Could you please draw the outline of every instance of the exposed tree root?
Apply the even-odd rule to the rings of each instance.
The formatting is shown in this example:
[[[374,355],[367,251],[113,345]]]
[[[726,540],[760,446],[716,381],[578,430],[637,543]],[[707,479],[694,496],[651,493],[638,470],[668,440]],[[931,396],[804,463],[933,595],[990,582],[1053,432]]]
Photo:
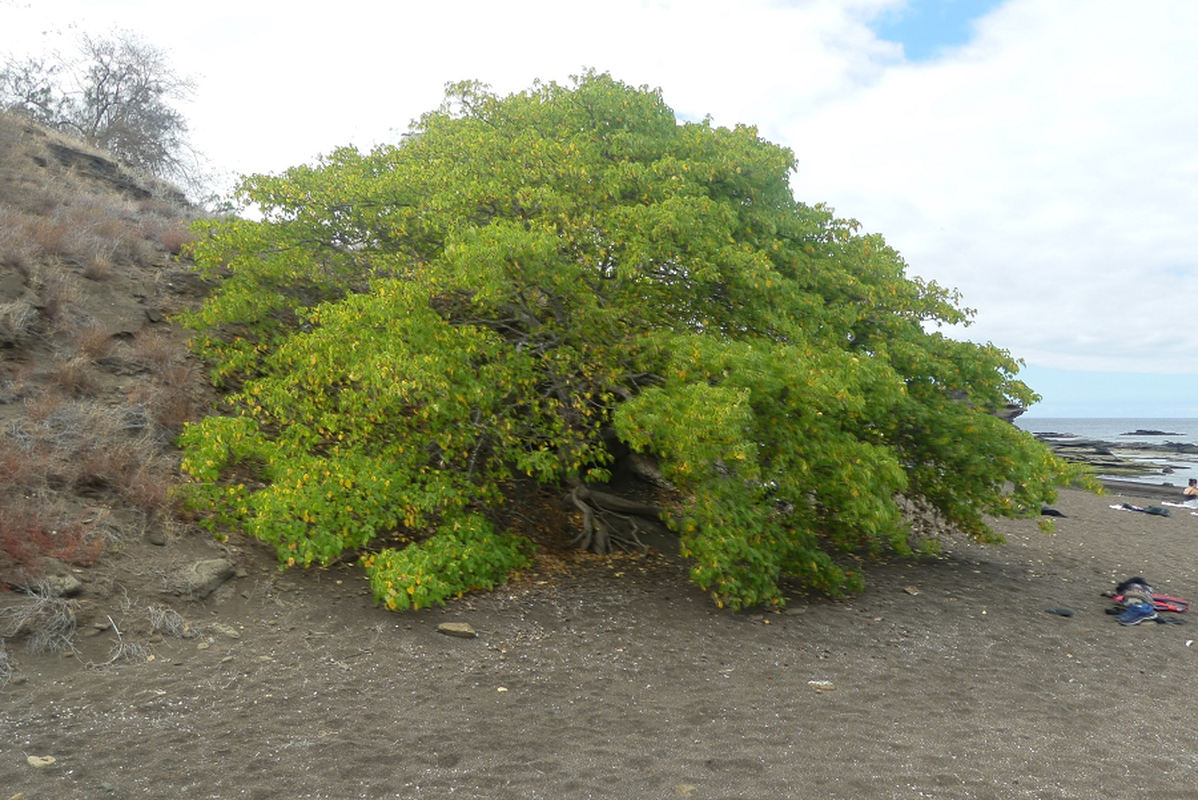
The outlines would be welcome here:
[[[616,549],[648,551],[649,547],[641,541],[639,534],[665,529],[660,523],[664,509],[654,505],[630,500],[614,495],[592,490],[580,484],[569,495],[571,503],[583,513],[583,525],[581,530],[572,540],[572,544],[582,549],[601,554],[608,554]]]

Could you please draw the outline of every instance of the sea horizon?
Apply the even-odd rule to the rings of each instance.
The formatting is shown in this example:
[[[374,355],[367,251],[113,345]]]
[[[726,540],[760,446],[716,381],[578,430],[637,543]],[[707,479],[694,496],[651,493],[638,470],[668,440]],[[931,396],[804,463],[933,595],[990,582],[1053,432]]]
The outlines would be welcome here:
[[[1038,417],[1029,414],[1018,417],[1013,422],[1020,428],[1041,437],[1046,441],[1094,440],[1110,444],[1114,452],[1119,453],[1119,445],[1157,444],[1182,443],[1198,445],[1198,418],[1145,417]],[[1144,462],[1150,471],[1141,476],[1105,475],[1100,472],[1096,477],[1152,485],[1167,483],[1184,486],[1187,477],[1198,477],[1198,457],[1191,453],[1147,454],[1132,451],[1119,454],[1125,458]],[[1139,431],[1161,432],[1148,434]]]
[[[1013,420],[1017,427],[1035,434],[1056,434],[1066,437],[1098,440],[1117,444],[1122,443],[1140,442],[1153,443],[1178,442],[1198,445],[1198,418],[1152,417],[1054,417],[1023,414]],[[1160,434],[1138,434],[1137,431],[1152,431]]]

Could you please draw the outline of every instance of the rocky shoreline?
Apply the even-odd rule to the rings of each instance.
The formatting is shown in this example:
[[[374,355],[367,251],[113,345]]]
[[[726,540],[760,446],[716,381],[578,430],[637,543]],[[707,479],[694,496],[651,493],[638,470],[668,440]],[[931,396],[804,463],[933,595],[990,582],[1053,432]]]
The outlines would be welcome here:
[[[1114,492],[1136,494],[1169,499],[1180,498],[1189,477],[1198,477],[1198,445],[1167,440],[1159,442],[1129,441],[1125,442],[1080,438],[1068,433],[1048,432],[1037,432],[1033,434],[1058,456],[1068,461],[1085,464],[1091,468],[1107,488]],[[1137,431],[1136,434],[1157,435],[1157,432]]]

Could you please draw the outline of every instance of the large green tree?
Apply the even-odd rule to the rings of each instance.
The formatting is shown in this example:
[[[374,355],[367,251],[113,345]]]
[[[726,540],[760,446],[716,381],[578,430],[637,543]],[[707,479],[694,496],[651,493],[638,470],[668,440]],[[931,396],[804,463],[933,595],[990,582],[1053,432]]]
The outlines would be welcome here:
[[[551,83],[502,98],[473,83],[450,87],[444,106],[420,118],[402,143],[365,153],[349,147],[278,176],[250,176],[239,190],[258,218],[214,220],[195,252],[201,268],[222,280],[192,324],[209,332],[199,340],[218,380],[232,387],[227,412],[190,427],[183,436],[193,501],[276,546],[286,564],[326,563],[386,532],[422,542],[365,557],[379,600],[397,608],[492,582],[527,556],[519,538],[493,529],[486,511],[503,501],[515,474],[568,490],[581,515],[580,543],[605,550],[625,531],[598,494],[624,450],[653,465],[674,499],[664,517],[678,533],[695,582],[731,607],[778,601],[784,576],[833,593],[860,585],[836,551],[910,551],[909,508],[922,509],[976,540],[995,540],[985,516],[1036,512],[1067,476],[1067,469],[1031,437],[991,412],[1035,400],[1007,351],[946,338],[934,327],[968,320],[955,293],[908,275],[898,252],[822,207],[796,202],[789,184],[795,156],[748,128],[679,121],[658,93],[591,72],[567,86]]]

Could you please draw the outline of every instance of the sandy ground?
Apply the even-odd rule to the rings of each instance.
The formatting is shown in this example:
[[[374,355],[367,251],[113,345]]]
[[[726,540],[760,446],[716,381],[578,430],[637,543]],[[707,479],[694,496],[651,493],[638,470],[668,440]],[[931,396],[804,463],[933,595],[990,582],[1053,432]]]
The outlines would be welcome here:
[[[623,798],[1193,798],[1198,792],[1198,624],[1118,626],[1101,594],[1126,576],[1143,575],[1161,592],[1198,598],[1198,518],[1179,508],[1168,518],[1111,509],[1110,503],[1159,503],[1151,496],[1062,494],[1056,534],[1044,535],[1030,520],[1001,524],[1009,543],[994,548],[954,542],[939,558],[868,563],[868,590],[845,603],[796,594],[785,613],[720,611],[686,581],[681,563],[662,556],[600,561],[428,611],[396,615],[373,608],[358,569],[279,574],[266,554],[248,545],[233,550],[244,572],[207,601],[180,606],[197,638],[144,637],[152,657],[99,667],[119,639],[81,614],[80,652],[71,656],[36,656],[10,644],[16,678],[0,691],[0,798]],[[139,634],[139,615],[155,597],[134,595],[116,624],[128,641]],[[478,638],[452,638],[436,631],[445,620],[471,624]],[[54,756],[55,764],[36,769],[28,756]],[[1069,618],[1045,612],[1062,605],[1076,612]]]

